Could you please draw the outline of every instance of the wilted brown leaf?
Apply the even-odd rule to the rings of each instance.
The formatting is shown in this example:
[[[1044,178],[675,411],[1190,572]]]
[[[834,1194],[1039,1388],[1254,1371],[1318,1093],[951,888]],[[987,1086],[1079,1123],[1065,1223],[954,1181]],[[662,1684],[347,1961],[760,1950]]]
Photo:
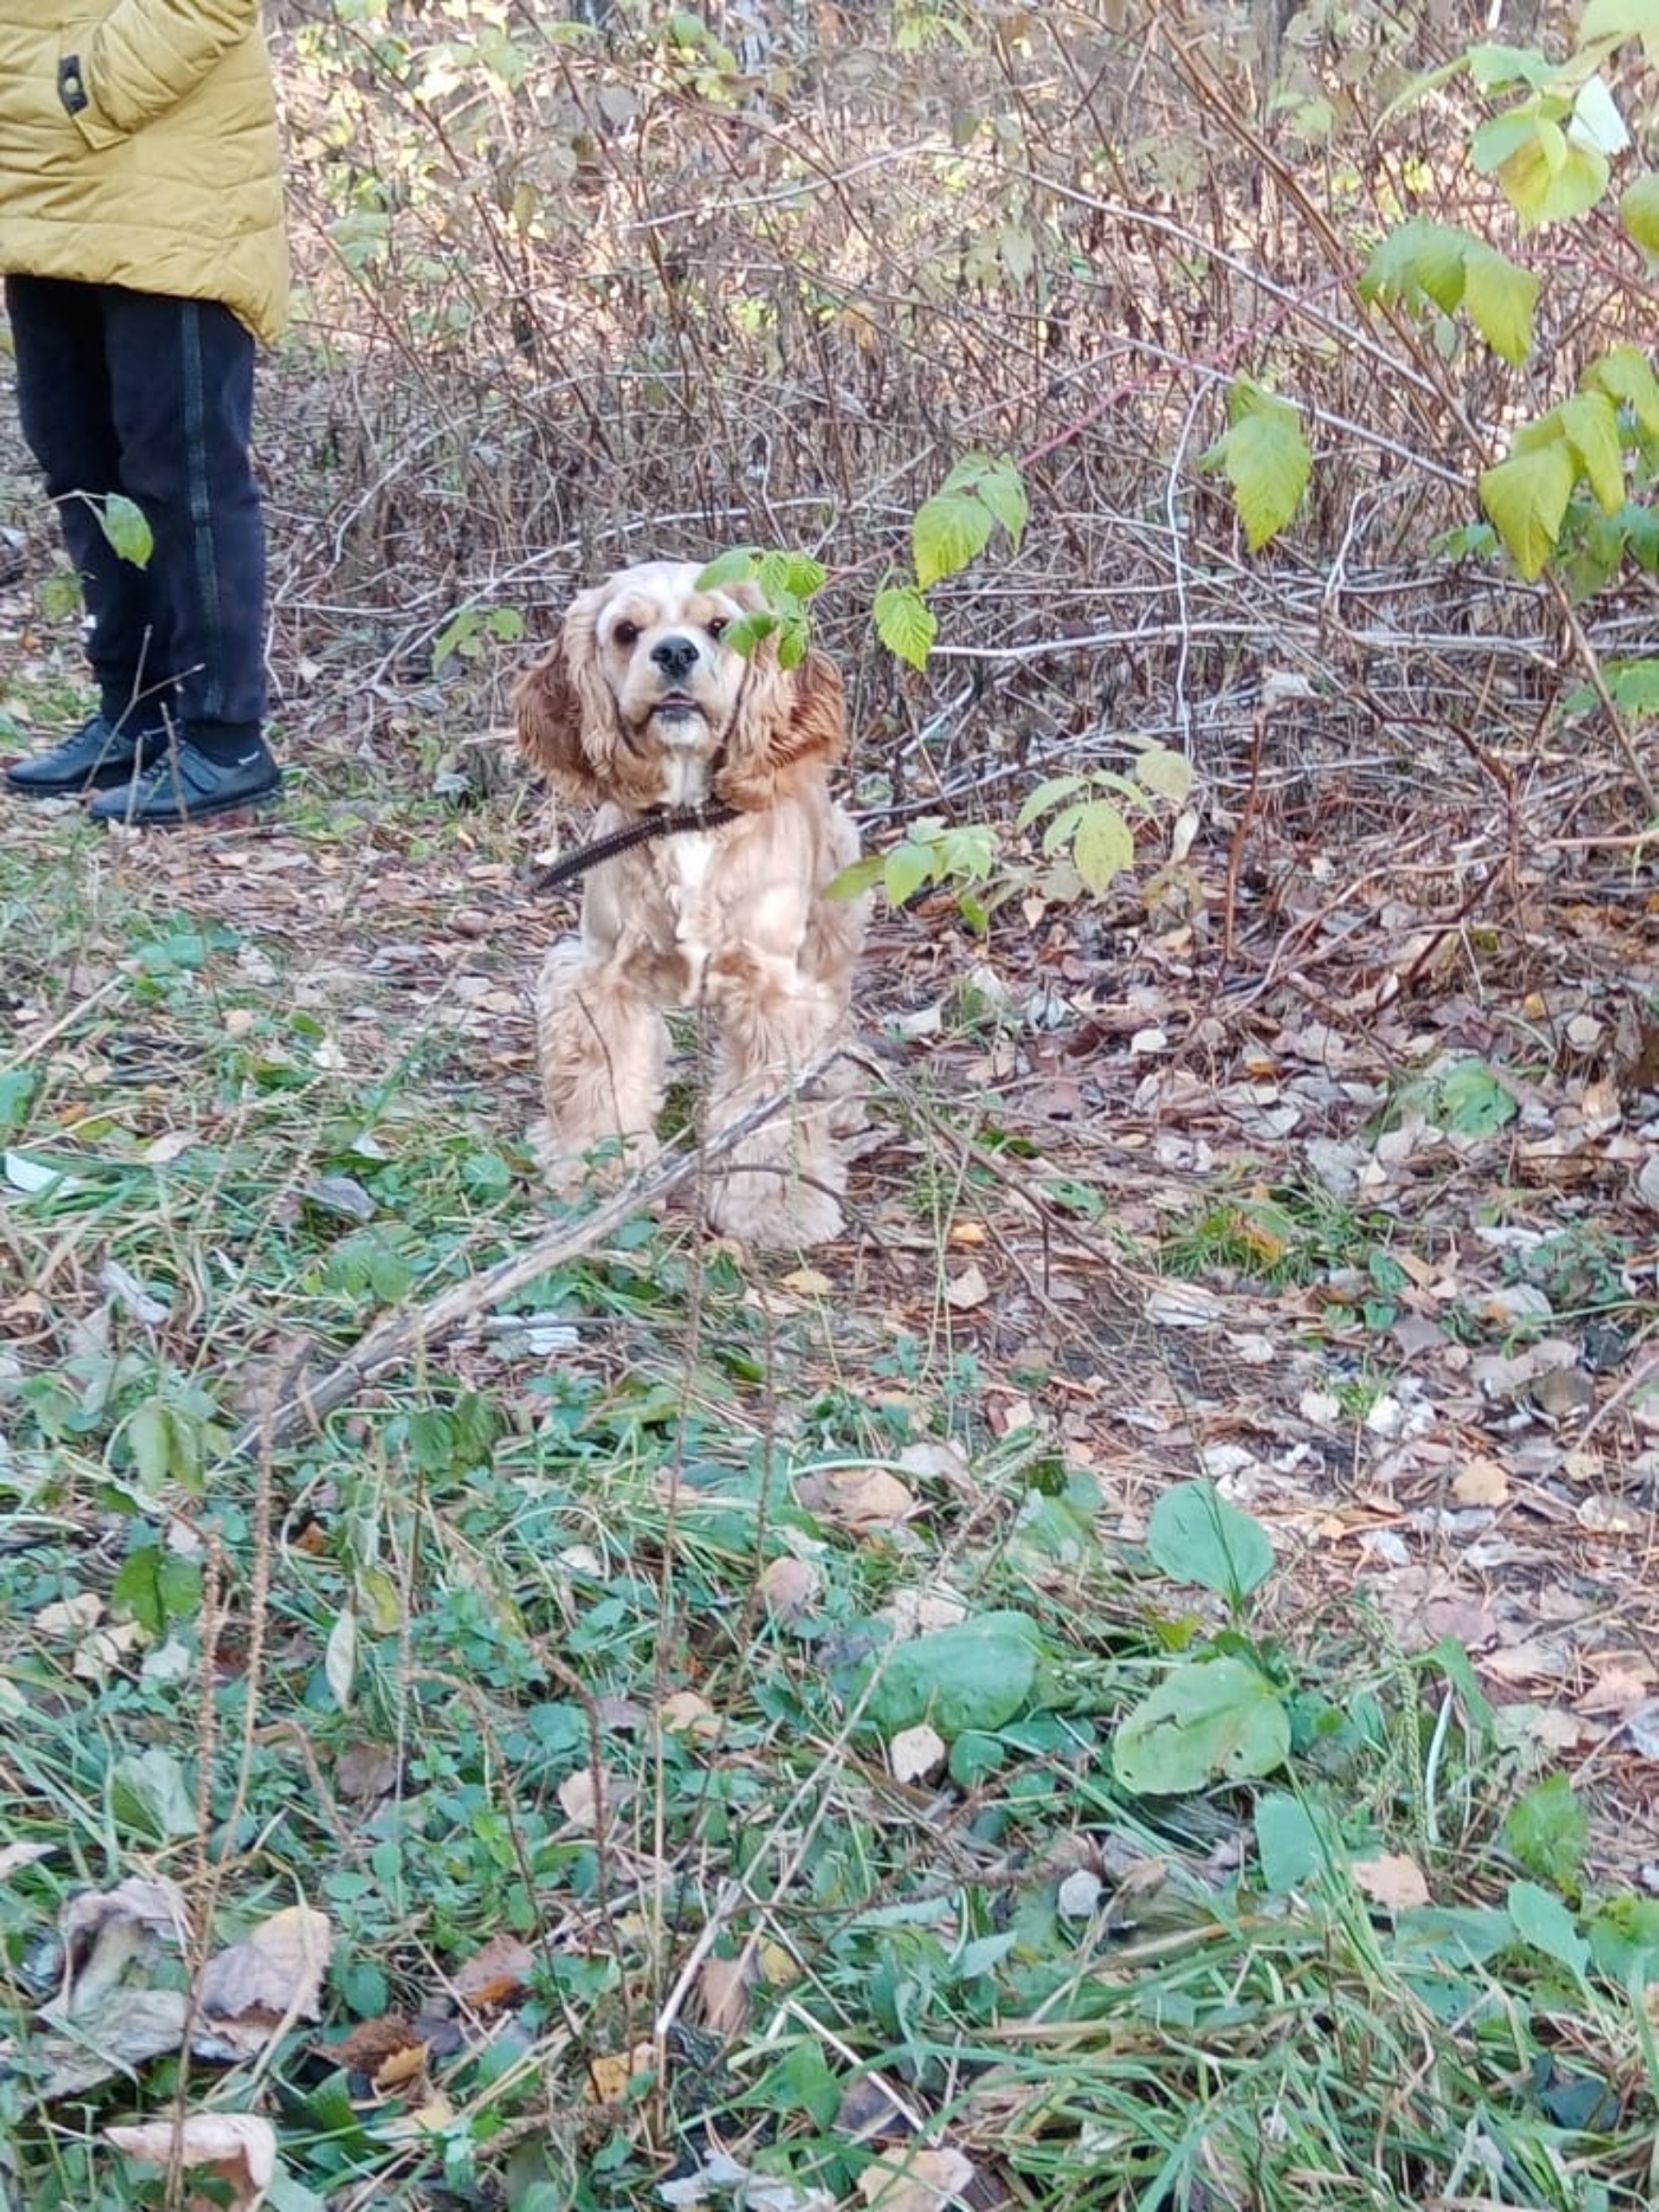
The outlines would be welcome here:
[[[601,2055],[591,2062],[588,2071],[589,2086],[594,2101],[606,2104],[620,2102],[632,2082],[650,2073],[654,2064],[654,2048],[649,2042],[636,2043],[630,2051]]]
[[[297,1905],[279,1911],[254,1929],[248,1936],[211,1959],[203,1971],[199,1994],[201,2012],[215,2037],[245,2056],[252,2056],[289,2023],[319,2017],[321,1983],[333,1950],[333,1931],[327,1916],[308,1906]]]
[[[944,2208],[962,2202],[963,2192],[975,2179],[976,2169],[963,2153],[949,2147],[894,2151],[875,2159],[859,2177],[858,2190],[870,2212],[944,2212]]]
[[[918,1511],[918,1502],[904,1483],[883,1467],[855,1466],[822,1470],[802,1477],[796,1484],[797,1498],[806,1510],[840,1522],[860,1534],[900,1524]]]
[[[186,2168],[204,2168],[230,2185],[232,2212],[257,2212],[276,2174],[276,2139],[270,2122],[257,2115],[200,2112],[176,2122],[170,2118],[105,2128],[105,2138],[128,2157],[166,2167],[176,2157]]]
[[[1430,1893],[1427,1879],[1417,1862],[1404,1854],[1387,1853],[1351,1862],[1351,1872],[1362,1892],[1388,1910],[1399,1911],[1415,1910],[1429,1904]]]
[[[515,2004],[523,1998],[537,1958],[531,1948],[517,1938],[504,1933],[496,1935],[457,1969],[451,1980],[456,1998],[476,2012],[493,2010]]]
[[[822,1578],[811,1563],[791,1554],[783,1554],[769,1561],[760,1578],[760,1593],[772,1618],[786,1624],[794,1624],[808,1616],[817,1603],[822,1589]]]

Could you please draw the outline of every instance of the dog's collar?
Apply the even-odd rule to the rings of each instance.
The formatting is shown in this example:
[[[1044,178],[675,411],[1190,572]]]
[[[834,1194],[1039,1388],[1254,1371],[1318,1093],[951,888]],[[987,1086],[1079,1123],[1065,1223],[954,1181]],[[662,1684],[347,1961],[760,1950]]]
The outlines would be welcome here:
[[[533,887],[538,892],[550,891],[582,875],[589,870],[641,844],[683,832],[715,830],[737,819],[742,810],[728,802],[719,801],[692,806],[654,807],[627,825],[571,852],[537,874]]]

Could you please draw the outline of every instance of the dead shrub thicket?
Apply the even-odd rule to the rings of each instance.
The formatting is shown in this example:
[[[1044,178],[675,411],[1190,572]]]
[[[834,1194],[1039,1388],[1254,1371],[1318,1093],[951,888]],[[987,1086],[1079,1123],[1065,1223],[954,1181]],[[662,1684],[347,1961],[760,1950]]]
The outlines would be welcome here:
[[[1573,679],[1573,647],[1549,595],[1433,550],[1438,531],[1474,518],[1473,472],[1502,452],[1505,420],[1640,320],[1630,249],[1590,256],[1548,234],[1526,250],[1548,267],[1539,371],[1510,371],[1473,341],[1446,360],[1419,329],[1358,305],[1352,285],[1381,231],[1421,211],[1514,244],[1501,195],[1466,161],[1466,120],[1449,92],[1372,130],[1395,89],[1491,28],[1486,0],[1335,0],[1295,12],[1264,0],[1095,0],[1043,8],[990,0],[738,0],[690,16],[627,0],[587,0],[567,15],[503,0],[286,0],[272,15],[289,119],[300,317],[262,388],[276,553],[276,664],[292,725],[371,754],[426,709],[449,725],[499,721],[514,653],[502,642],[433,671],[433,646],[465,610],[517,609],[541,630],[573,581],[643,554],[758,543],[810,548],[832,569],[818,620],[855,677],[867,802],[996,811],[1038,771],[1109,760],[1120,731],[1186,744],[1211,788],[1240,787],[1264,698],[1281,702],[1256,773],[1298,810],[1339,803],[1385,828],[1409,795],[1487,781],[1505,755],[1534,766],[1549,710]],[[941,646],[924,676],[906,672],[874,644],[868,611],[922,499],[969,448],[1016,455],[1033,499],[1030,531],[940,593]],[[1239,372],[1274,383],[1306,407],[1317,470],[1303,515],[1268,553],[1246,556],[1224,486],[1199,467]],[[1611,647],[1637,649],[1655,613],[1648,585],[1594,609]],[[1549,765],[1554,807],[1601,772],[1618,781],[1612,752]]]

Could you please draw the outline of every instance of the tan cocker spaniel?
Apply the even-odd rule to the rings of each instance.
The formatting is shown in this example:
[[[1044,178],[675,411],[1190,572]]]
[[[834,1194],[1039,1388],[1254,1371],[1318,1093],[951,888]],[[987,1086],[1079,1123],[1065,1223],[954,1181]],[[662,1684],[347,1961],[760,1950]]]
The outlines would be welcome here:
[[[575,599],[554,646],[518,681],[513,701],[521,748],[563,796],[599,804],[596,836],[649,825],[665,810],[723,806],[740,810],[717,827],[672,829],[602,861],[585,878],[579,937],[555,945],[540,976],[536,1008],[545,1120],[535,1137],[550,1181],[566,1192],[581,1182],[586,1156],[601,1149],[598,1172],[636,1169],[654,1155],[669,1043],[664,1009],[707,1005],[719,1023],[709,1126],[717,1133],[824,1052],[844,1029],[866,902],[826,899],[825,887],[858,854],[856,831],[828,791],[827,773],[846,744],[842,684],[835,666],[816,650],[786,671],[768,636],[747,658],[722,642],[722,632],[765,601],[753,582],[700,589],[698,564],[658,561],[626,569]],[[836,1236],[845,1172],[830,1131],[831,1102],[800,1100],[739,1144],[710,1194],[709,1216],[717,1230],[753,1244],[802,1246]]]

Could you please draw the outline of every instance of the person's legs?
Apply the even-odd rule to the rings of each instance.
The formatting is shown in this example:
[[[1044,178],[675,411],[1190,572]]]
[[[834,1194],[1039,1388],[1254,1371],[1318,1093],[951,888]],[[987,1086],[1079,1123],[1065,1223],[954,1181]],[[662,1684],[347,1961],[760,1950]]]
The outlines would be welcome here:
[[[209,751],[257,736],[266,705],[264,669],[265,555],[262,506],[250,455],[255,349],[251,334],[228,309],[215,302],[178,300],[106,287],[103,296],[111,416],[119,447],[119,486],[142,508],[155,536],[150,567],[156,595],[163,603],[184,735]]]
[[[172,704],[174,668],[166,606],[154,588],[154,571],[122,558],[109,542],[100,521],[101,502],[124,488],[106,354],[103,291],[93,286],[25,275],[6,279],[6,302],[15,350],[19,420],[25,440],[44,474],[47,493],[57,505],[62,536],[79,582],[87,616],[86,650],[105,721],[117,731],[157,729]]]

